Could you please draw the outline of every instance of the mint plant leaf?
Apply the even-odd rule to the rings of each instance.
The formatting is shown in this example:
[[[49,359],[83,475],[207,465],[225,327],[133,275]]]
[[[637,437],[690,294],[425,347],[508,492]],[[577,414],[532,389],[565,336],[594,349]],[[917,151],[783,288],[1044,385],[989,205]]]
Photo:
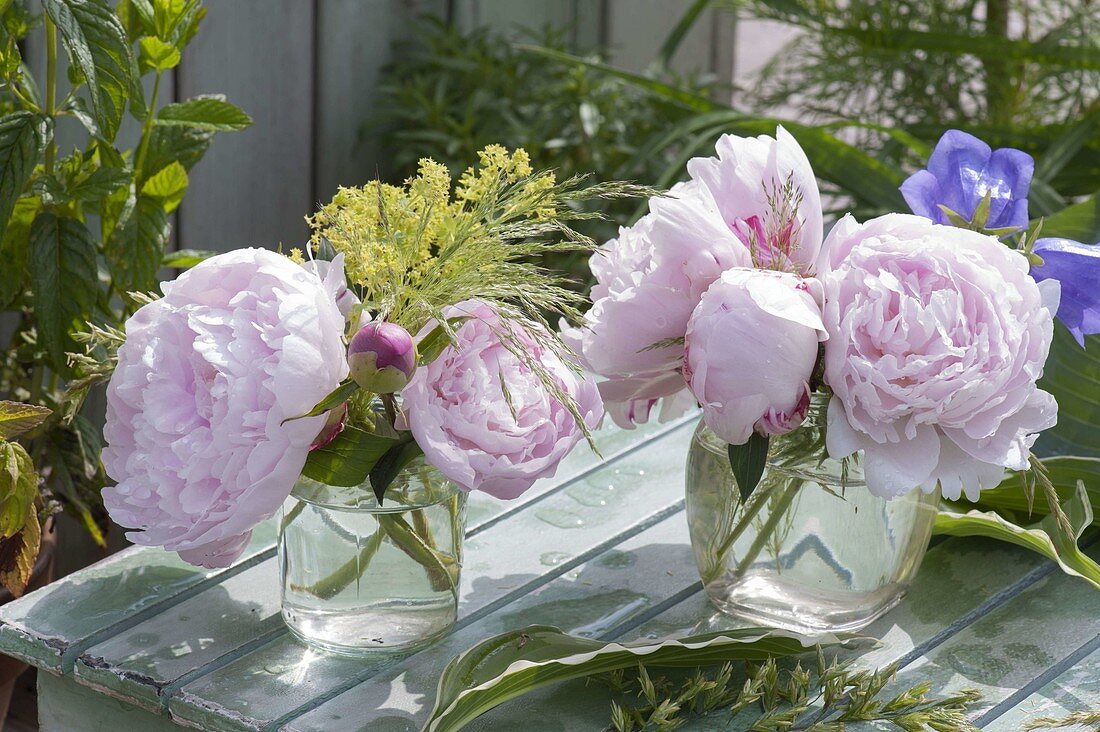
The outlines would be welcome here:
[[[161,202],[144,194],[137,197],[133,211],[112,234],[106,243],[106,258],[111,267],[116,287],[122,292],[145,292],[155,288],[156,274],[161,265],[171,228],[167,213]]]
[[[236,131],[245,129],[252,124],[253,119],[239,108],[225,100],[220,94],[196,97],[181,103],[168,104],[159,111],[155,124],[165,126],[184,126],[210,131]]]
[[[101,132],[106,139],[113,140],[118,131],[137,73],[131,47],[121,22],[107,3],[102,0],[43,0],[43,9],[57,27],[73,66],[85,80],[88,86],[93,115]]]
[[[66,352],[78,350],[70,334],[75,327],[81,327],[87,322],[96,301],[98,285],[95,244],[83,223],[71,218],[61,218],[51,213],[42,213],[37,216],[32,225],[29,238],[30,254],[29,260],[34,296],[35,316],[40,343],[47,351],[51,365],[59,371],[67,373]]]
[[[44,146],[48,137],[48,128],[46,120],[42,116],[28,112],[15,112],[0,119],[0,238],[3,236],[18,199],[34,169],[40,149]]]

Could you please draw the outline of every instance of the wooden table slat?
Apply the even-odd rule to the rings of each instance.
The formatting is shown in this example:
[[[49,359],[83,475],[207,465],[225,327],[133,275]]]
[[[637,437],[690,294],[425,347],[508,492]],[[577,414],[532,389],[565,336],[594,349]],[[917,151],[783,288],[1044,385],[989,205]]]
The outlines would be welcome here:
[[[513,513],[467,540],[460,600],[461,625],[508,603],[569,570],[574,565],[650,525],[682,505],[682,461],[695,423],[689,422],[664,432],[642,450],[633,450],[591,472],[583,472],[563,490],[544,490],[542,499],[523,512]],[[271,559],[221,583],[85,652],[76,663],[75,678],[122,699],[153,707],[165,704],[178,688],[265,646],[284,632],[279,615],[276,559]],[[583,518],[574,510],[586,500]],[[322,666],[331,660],[326,656],[315,661]],[[652,479],[637,481],[648,472]]]
[[[717,613],[705,599],[694,567],[683,512],[683,464],[696,416],[667,425],[646,425],[630,433],[608,426],[597,435],[605,460],[581,447],[562,462],[556,477],[541,481],[519,500],[505,504],[480,493],[471,494],[459,622],[453,635],[411,657],[366,661],[319,654],[293,641],[279,619],[273,521],[260,527],[243,563],[224,572],[197,569],[160,550],[133,548],[0,609],[0,649],[58,675],[42,677],[42,730],[201,728],[298,732],[417,730],[433,701],[439,673],[452,657],[487,636],[530,623],[549,623],[592,637],[626,640],[736,627],[739,622]],[[994,541],[955,538],[932,547],[906,601],[865,631],[881,640],[879,647],[852,652],[861,666],[901,665],[895,689],[928,679],[937,694],[978,686],[986,697],[973,718],[987,730],[1016,730],[1032,717],[1100,707],[1100,595],[1035,554]],[[579,683],[560,685],[503,705],[472,724],[471,731],[512,728],[520,718],[526,732],[598,728],[609,720],[605,691]],[[729,718],[693,721],[690,730],[729,729]],[[1090,556],[1100,556],[1100,531],[1086,542]]]
[[[209,570],[186,564],[175,553],[141,547],[131,547],[66,578],[0,607],[0,652],[26,661],[37,667],[56,673],[69,673],[76,656],[91,645],[125,630],[145,618],[165,610],[200,588],[237,573],[273,555],[276,530],[274,522],[265,522],[256,528],[248,548],[237,565],[227,570]]]
[[[465,627],[426,650],[398,663],[355,669],[317,657],[296,644],[275,644],[269,653],[255,653],[182,689],[168,704],[173,716],[199,726],[211,723],[209,709],[217,707],[216,718],[235,717],[241,729],[257,729],[340,687],[355,674],[381,672],[364,685],[378,693],[360,701],[369,706],[377,698],[380,707],[375,715],[362,716],[364,709],[353,719],[335,720],[329,729],[350,729],[366,718],[371,724],[394,723],[410,695],[426,694],[426,699],[433,697],[440,670],[454,656],[485,637],[531,623],[546,623],[592,637],[630,618],[640,615],[696,580],[694,562],[686,538],[686,526],[680,513],[672,516],[472,624]],[[234,682],[244,677],[251,680],[246,686]]]
[[[867,634],[884,639],[884,647],[876,650],[881,665],[900,657],[916,645],[938,633],[950,619],[963,617],[987,598],[995,596],[1018,579],[1016,572],[1040,566],[1044,560],[1020,549],[989,541],[951,541],[932,549],[926,559],[933,571],[919,573],[910,596],[926,598],[923,602],[908,601],[868,629]],[[399,715],[411,722],[422,722],[435,696],[435,681],[448,657],[433,665],[413,665],[394,671],[356,687],[286,725],[287,732],[320,732],[324,730],[374,730],[372,725]],[[522,711],[532,730],[587,729],[608,721],[606,695],[597,694],[590,700],[576,693],[580,684],[554,693],[521,698],[487,715],[474,729],[490,729],[510,718],[515,719]],[[623,634],[610,627],[605,634],[627,640],[706,632],[737,627],[743,624],[716,611],[701,591],[694,591],[672,608]],[[679,522],[686,541],[687,528],[682,517],[675,517]],[[968,593],[957,593],[959,586],[968,586]],[[560,703],[563,697],[571,699],[567,706]],[[389,712],[375,711],[381,705]],[[694,590],[690,581],[685,588]]]

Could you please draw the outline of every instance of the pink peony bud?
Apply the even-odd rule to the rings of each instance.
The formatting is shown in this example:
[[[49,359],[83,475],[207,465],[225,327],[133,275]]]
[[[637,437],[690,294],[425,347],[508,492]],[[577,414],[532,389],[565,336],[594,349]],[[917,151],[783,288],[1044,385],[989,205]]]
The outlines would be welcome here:
[[[399,391],[406,385],[416,369],[416,349],[409,332],[399,325],[383,321],[368,323],[352,337],[348,352],[348,361],[352,377],[361,388],[379,394],[389,394]]]
[[[804,420],[809,404],[809,384],[818,354],[818,342],[826,338],[818,299],[813,291],[820,292],[817,282],[790,273],[733,267],[706,291],[689,322],[686,339],[684,377],[703,408],[704,421],[720,438],[732,444],[744,444],[754,431],[767,435],[779,435],[792,431]]]

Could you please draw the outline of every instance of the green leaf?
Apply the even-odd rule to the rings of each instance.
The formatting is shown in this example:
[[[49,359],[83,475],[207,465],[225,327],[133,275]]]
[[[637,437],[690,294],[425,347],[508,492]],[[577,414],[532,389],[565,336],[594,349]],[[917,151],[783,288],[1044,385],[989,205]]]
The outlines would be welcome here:
[[[106,480],[99,457],[102,446],[98,431],[91,422],[78,415],[73,425],[60,425],[48,433],[47,458],[52,469],[48,484],[53,491],[64,498],[68,508],[76,512],[97,545],[106,548],[106,540],[89,504],[89,500],[98,501]]]
[[[160,170],[177,160],[188,172],[202,157],[208,148],[215,132],[183,126],[154,126],[145,161],[145,170],[152,171]]]
[[[423,455],[423,451],[408,432],[401,439],[383,455],[379,458],[375,466],[371,470],[369,476],[371,485],[379,505],[382,505],[385,491],[393,481],[407,465],[419,456]]]
[[[1056,321],[1054,338],[1039,386],[1054,395],[1059,407],[1058,423],[1040,435],[1035,450],[1040,455],[1073,455],[1085,457],[1100,457],[1100,432],[1094,426],[1100,422],[1100,335],[1085,336],[1085,350],[1081,348],[1060,321]],[[1089,244],[1100,242],[1100,191],[1087,199],[1041,220],[1041,235],[1045,237],[1062,237]],[[1033,220],[1028,227],[1032,232],[1040,223]]]
[[[758,484],[766,465],[769,442],[769,437],[753,431],[746,443],[742,445],[728,445],[728,456],[742,502],[747,501]]]
[[[973,510],[965,513],[941,510],[936,519],[933,531],[937,533],[955,536],[980,536],[1008,542],[1039,553],[1055,561],[1065,573],[1083,578],[1100,590],[1100,566],[1079,549],[1075,539],[1093,522],[1093,513],[1084,484],[1079,484],[1074,496],[1062,506],[1074,530],[1074,537],[1066,536],[1059,528],[1055,517],[1051,514],[1032,527],[1028,528],[1017,525],[996,513]]]
[[[693,4],[687,9],[665,39],[658,52],[656,62],[662,69],[669,69],[672,60],[683,41],[702,15],[705,10],[713,4],[715,0],[696,0]]]
[[[38,478],[32,460],[21,444],[13,442],[0,441],[0,537],[9,538],[22,530],[27,519],[28,510],[33,510],[33,502],[38,493]]]
[[[174,161],[148,178],[142,186],[141,193],[160,202],[166,213],[170,213],[176,210],[183,199],[189,184],[187,172],[179,161]]]
[[[240,109],[227,101],[220,95],[198,96],[185,102],[165,105],[157,115],[156,124],[164,126],[184,126],[210,131],[231,131],[242,130],[252,125],[252,118]]]
[[[1044,181],[1052,181],[1081,150],[1090,139],[1100,123],[1100,107],[1086,114],[1065,133],[1057,136],[1035,162],[1034,178]]]
[[[68,193],[72,199],[85,202],[95,202],[107,197],[131,181],[131,172],[123,168],[111,167],[99,167],[84,179],[76,183],[69,188]]]
[[[117,289],[121,292],[147,292],[155,289],[157,272],[160,267],[171,229],[170,221],[163,205],[160,201],[143,194],[137,197],[134,209],[129,217],[113,231],[106,244],[105,253]]]
[[[181,60],[181,53],[176,47],[155,37],[143,37],[138,44],[140,53],[139,60],[142,68],[162,72],[175,68]]]
[[[136,70],[131,48],[120,20],[104,0],[43,0],[43,8],[58,28],[72,64],[87,81],[93,113],[100,131],[106,139],[113,140],[121,122],[136,74]]]
[[[312,409],[305,414],[288,418],[285,422],[303,418],[318,416],[327,412],[339,406],[345,402],[354,394],[359,390],[359,385],[353,380],[349,379],[343,382]]]
[[[1088,244],[1100,243],[1100,190],[1083,201],[1065,208],[1057,213],[1042,220],[1042,237],[1062,237]],[[1040,221],[1032,219],[1028,228],[1034,228]]]
[[[446,327],[439,323],[416,344],[419,365],[426,365],[435,360],[451,343]],[[447,318],[447,323],[451,330],[469,318],[466,316]]]
[[[8,538],[0,541],[0,583],[10,591],[14,597],[20,597],[30,580],[39,551],[41,538],[41,530],[36,513],[32,504],[26,515],[23,530]]]
[[[98,294],[98,281],[96,261],[96,246],[84,224],[71,218],[61,218],[51,213],[42,213],[35,218],[30,234],[30,265],[34,295],[34,307],[39,343],[46,348],[52,366],[60,372],[67,373],[66,352],[78,350],[70,332],[83,327],[91,314]]]
[[[162,260],[161,266],[166,267],[183,269],[187,269],[192,267],[211,257],[216,256],[217,252],[205,250],[184,249],[173,252],[167,252]]]
[[[1073,456],[1054,456],[1040,460],[1057,492],[1061,502],[1074,498],[1079,481],[1085,485],[1090,504],[1094,506],[1100,505],[1100,458]],[[975,507],[1013,513],[1026,518],[1029,514],[1029,503],[1023,489],[1021,476],[1017,471],[1008,475],[997,488],[983,490]],[[1050,511],[1044,491],[1036,491],[1031,508],[1032,513],[1037,516],[1046,516]],[[1100,521],[1100,517],[1094,515],[1094,523]]]
[[[3,237],[0,241],[0,262],[4,262],[5,275],[0,278],[0,309],[5,308],[23,292],[27,274],[27,263],[29,252],[28,243],[31,227],[40,205],[39,199],[35,197],[25,197],[18,200],[7,224]]]
[[[981,35],[965,33],[953,33],[944,28],[937,28],[933,31],[912,29],[830,25],[830,32],[856,38],[865,53],[894,53],[918,50],[972,55],[982,59],[1002,62],[1011,60],[1039,62],[1046,66],[1095,70],[1100,69],[1100,51],[1092,44],[1066,44],[1048,40],[1034,41],[1011,39],[998,35]]]
[[[803,653],[816,645],[831,646],[856,641],[857,637],[831,635],[809,638],[784,630],[746,628],[659,641],[645,641],[623,644],[570,635],[552,626],[534,625],[485,639],[452,660],[444,670],[440,679],[434,707],[424,728],[428,732],[456,732],[482,714],[509,700],[550,684],[638,666],[690,668],[713,665],[729,661],[755,661]]]
[[[878,160],[820,128],[778,118],[746,115],[704,96],[634,73],[602,63],[548,48],[520,44],[518,48],[573,66],[595,70],[623,80],[644,91],[699,113],[723,112],[729,115],[723,131],[743,135],[775,134],[777,125],[783,125],[798,141],[819,177],[842,188],[846,191],[877,208],[886,211],[905,210],[905,205],[898,188],[906,176],[901,169]]]
[[[1086,349],[1082,349],[1060,321],[1055,321],[1054,337],[1039,386],[1054,395],[1059,408],[1057,425],[1041,433],[1034,451],[1041,456],[1070,455],[1085,457],[1100,457],[1100,431],[1095,426],[1100,423],[1100,335],[1085,336]]]
[[[48,129],[43,117],[29,112],[16,112],[0,119],[0,238],[4,234],[19,198],[34,169],[40,148],[44,145],[48,135]]]
[[[696,94],[673,85],[658,81],[646,76],[622,70],[609,65],[570,54],[555,49],[522,44],[517,44],[516,48],[525,51],[567,64],[603,72],[626,81],[637,87],[661,97],[665,98],[687,108],[702,112],[711,111],[723,106],[705,96]]]
[[[395,438],[386,437],[369,432],[347,424],[339,435],[326,445],[310,452],[302,472],[304,476],[321,483],[336,486],[352,487],[362,485],[378,461],[399,441]]]
[[[11,440],[35,428],[44,422],[52,412],[48,407],[11,401],[0,401],[0,440]]]
[[[127,34],[127,38],[132,42],[136,41],[142,36],[155,34],[153,16],[154,12],[150,0],[119,0],[116,4],[116,12]]]
[[[979,230],[983,229],[988,221],[991,205],[992,191],[987,191],[976,207],[970,223],[972,228]]]

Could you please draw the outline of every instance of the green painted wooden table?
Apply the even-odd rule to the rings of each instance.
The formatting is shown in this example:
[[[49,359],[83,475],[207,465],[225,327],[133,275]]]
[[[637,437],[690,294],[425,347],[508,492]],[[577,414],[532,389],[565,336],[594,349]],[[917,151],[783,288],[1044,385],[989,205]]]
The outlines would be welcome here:
[[[533,623],[553,624],[578,634],[607,639],[650,637],[735,626],[707,605],[692,559],[684,514],[684,462],[695,416],[674,424],[646,426],[631,432],[607,428],[598,435],[603,461],[581,447],[563,463],[554,479],[543,481],[517,501],[504,504],[480,493],[471,496],[458,625],[449,638],[408,658],[374,662],[328,656],[308,650],[289,637],[280,620],[273,525],[262,525],[239,564],[225,571],[201,570],[161,550],[131,548],[0,609],[0,650],[39,667],[40,713],[43,730],[167,730],[185,726],[216,730],[415,730],[430,710],[440,669],[456,654],[489,635]],[[928,679],[936,692],[977,687],[984,695],[974,719],[986,730],[1020,730],[1031,717],[1100,708],[1100,594],[1033,553],[990,541],[952,538],[933,546],[907,599],[866,631],[883,642],[858,661],[871,667],[900,662],[899,685]],[[606,699],[579,683],[554,687],[511,702],[476,720],[472,729],[599,730],[609,721]],[[1100,542],[1088,550],[1100,557]]]

